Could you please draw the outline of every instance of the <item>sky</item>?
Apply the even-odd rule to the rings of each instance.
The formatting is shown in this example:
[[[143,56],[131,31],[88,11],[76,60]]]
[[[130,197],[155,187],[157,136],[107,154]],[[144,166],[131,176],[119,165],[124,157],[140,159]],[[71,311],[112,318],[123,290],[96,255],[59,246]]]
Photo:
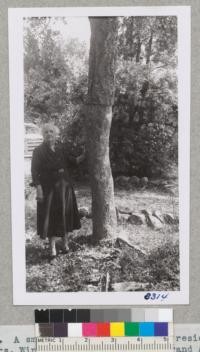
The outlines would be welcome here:
[[[65,24],[61,21],[56,21],[56,23],[54,27],[55,29],[59,30],[64,39],[78,38],[80,42],[85,42],[89,47],[90,39],[90,28],[89,19],[86,17],[66,17],[67,24]]]

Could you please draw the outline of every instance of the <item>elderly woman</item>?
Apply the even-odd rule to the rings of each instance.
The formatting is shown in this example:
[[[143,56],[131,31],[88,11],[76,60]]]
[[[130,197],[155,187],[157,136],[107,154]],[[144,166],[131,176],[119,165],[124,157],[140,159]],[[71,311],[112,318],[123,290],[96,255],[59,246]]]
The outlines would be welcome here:
[[[63,250],[68,252],[68,232],[70,232],[81,227],[76,200],[74,192],[70,178],[69,171],[71,160],[70,156],[66,154],[61,144],[56,143],[58,133],[58,129],[55,125],[48,123],[43,126],[42,131],[44,140],[42,144],[35,148],[33,152],[32,163],[31,167],[33,184],[36,188],[37,194],[37,231],[39,236],[44,239],[48,237],[50,242],[51,256],[53,259],[56,255],[56,237],[63,237]],[[81,156],[79,159],[74,161],[80,161]]]

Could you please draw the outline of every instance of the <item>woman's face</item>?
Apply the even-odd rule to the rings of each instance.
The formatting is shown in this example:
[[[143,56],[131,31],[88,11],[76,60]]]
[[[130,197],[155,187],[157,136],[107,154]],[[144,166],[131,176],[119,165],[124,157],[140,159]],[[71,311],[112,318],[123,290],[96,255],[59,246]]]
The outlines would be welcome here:
[[[44,141],[47,143],[55,143],[56,139],[56,132],[53,126],[47,126],[44,131],[43,134]]]

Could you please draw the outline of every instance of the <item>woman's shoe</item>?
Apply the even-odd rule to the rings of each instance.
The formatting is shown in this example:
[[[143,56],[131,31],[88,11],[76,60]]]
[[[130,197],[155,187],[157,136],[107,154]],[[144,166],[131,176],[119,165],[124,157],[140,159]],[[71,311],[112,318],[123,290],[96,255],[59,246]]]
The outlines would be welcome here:
[[[66,234],[63,238],[63,244],[62,253],[68,253],[69,252],[68,239],[68,234]]]
[[[51,247],[51,250],[50,255],[51,259],[52,259],[56,258],[57,254],[56,249],[55,247]]]
[[[50,258],[53,259],[55,258],[57,254],[56,247],[56,241],[55,237],[51,237],[53,238],[50,238]]]
[[[64,245],[62,249],[61,250],[63,254],[67,254],[69,251],[69,246],[68,245]]]

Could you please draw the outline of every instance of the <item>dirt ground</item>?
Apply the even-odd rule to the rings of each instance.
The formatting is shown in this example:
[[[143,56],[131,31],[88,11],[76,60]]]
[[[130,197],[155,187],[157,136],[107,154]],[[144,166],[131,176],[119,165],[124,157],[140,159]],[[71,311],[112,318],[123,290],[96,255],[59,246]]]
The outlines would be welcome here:
[[[166,291],[179,289],[179,231],[178,224],[165,225],[160,229],[155,230],[146,225],[134,225],[124,221],[119,222],[114,239],[103,240],[97,247],[91,243],[92,225],[92,220],[85,217],[81,219],[82,228],[70,235],[70,251],[66,254],[61,254],[61,242],[57,241],[58,257],[52,261],[49,256],[48,242],[39,238],[36,233],[36,203],[34,190],[32,190],[26,200],[26,252],[27,292],[34,292],[104,291],[140,291],[153,290]],[[115,190],[115,197],[116,206],[138,213],[144,209],[150,212],[157,210],[162,213],[171,213],[178,216],[178,197],[170,194],[151,190]],[[76,192],[78,206],[90,208],[91,204],[90,192],[88,187],[77,187]]]

